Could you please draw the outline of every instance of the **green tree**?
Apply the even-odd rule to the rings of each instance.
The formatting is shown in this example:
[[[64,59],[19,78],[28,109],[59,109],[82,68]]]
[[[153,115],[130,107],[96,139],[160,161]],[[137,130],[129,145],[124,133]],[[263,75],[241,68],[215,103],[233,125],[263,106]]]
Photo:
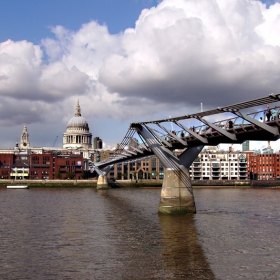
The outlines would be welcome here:
[[[57,170],[56,174],[56,178],[59,179],[61,179],[61,174],[60,170]]]
[[[156,171],[154,173],[155,178],[156,177],[160,174]]]
[[[85,170],[83,170],[80,176],[81,176],[82,179],[85,179],[86,177],[86,173],[83,171]]]
[[[75,177],[75,174],[71,172],[69,172],[66,174],[66,178],[71,180],[72,179],[76,178]]]

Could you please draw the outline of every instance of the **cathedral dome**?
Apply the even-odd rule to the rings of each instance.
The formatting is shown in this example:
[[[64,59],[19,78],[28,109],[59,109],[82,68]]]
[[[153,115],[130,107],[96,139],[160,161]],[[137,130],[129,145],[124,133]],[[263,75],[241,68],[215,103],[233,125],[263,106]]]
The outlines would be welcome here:
[[[70,119],[67,125],[67,127],[66,131],[63,135],[63,148],[70,149],[75,149],[83,147],[83,148],[87,149],[92,147],[92,135],[89,131],[89,127],[87,122],[81,115],[81,111],[79,103],[79,99],[77,102],[75,116]]]
[[[68,123],[67,128],[68,129],[75,129],[75,128],[79,129],[83,129],[88,131],[89,129],[89,127],[87,121],[81,116],[75,116],[71,118]]]
[[[81,131],[89,132],[89,127],[87,121],[81,116],[81,112],[79,102],[78,100],[76,108],[75,116],[70,119],[67,125],[67,131],[75,131],[73,130],[79,131],[83,130]]]

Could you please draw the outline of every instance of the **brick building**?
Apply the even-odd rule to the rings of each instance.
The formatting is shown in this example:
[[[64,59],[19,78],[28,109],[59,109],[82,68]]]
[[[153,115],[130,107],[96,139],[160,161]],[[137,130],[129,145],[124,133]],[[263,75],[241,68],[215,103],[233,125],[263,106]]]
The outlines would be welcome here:
[[[48,151],[41,154],[13,153],[15,154],[0,154],[0,179],[34,179],[32,180],[41,179],[75,179],[77,180],[82,179],[83,175],[84,163],[84,159],[82,154],[63,153],[63,154]]]
[[[277,153],[268,153],[262,154],[248,153],[247,156],[248,167],[247,170],[248,174],[248,178],[254,179],[257,180],[273,180],[280,179],[280,161],[279,163],[280,158],[280,154],[279,152]]]

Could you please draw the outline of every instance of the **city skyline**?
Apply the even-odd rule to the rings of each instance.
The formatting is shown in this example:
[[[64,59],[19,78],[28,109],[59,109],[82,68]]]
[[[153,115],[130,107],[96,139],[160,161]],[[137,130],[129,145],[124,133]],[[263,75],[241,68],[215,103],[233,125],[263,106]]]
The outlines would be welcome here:
[[[279,92],[280,56],[279,22],[280,4],[273,1],[261,1],[230,0],[226,2],[219,0],[210,2],[203,0],[197,5],[196,1],[170,0],[157,1],[145,0],[121,2],[105,0],[99,1],[70,1],[66,8],[61,1],[41,1],[37,3],[14,0],[4,4],[0,12],[2,22],[0,36],[0,90],[1,100],[0,109],[1,122],[0,148],[12,148],[22,132],[23,124],[27,124],[31,146],[51,146],[58,135],[56,146],[62,146],[62,136],[66,128],[68,120],[74,115],[76,100],[80,100],[82,116],[88,121],[91,133],[102,138],[105,143],[105,148],[111,148],[121,141],[131,122],[178,116],[199,111],[202,102],[204,110],[248,100],[267,95],[273,92]],[[255,143],[255,147],[263,147],[266,143]],[[271,142],[272,147],[277,150],[278,144]]]

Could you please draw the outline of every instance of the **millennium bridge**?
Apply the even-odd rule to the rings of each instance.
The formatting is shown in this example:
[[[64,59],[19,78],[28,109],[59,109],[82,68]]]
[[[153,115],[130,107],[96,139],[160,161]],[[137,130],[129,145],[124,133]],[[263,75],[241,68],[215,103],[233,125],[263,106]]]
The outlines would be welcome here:
[[[162,214],[180,214],[195,213],[196,210],[192,186],[188,170],[191,165],[205,145],[210,146],[215,146],[221,144],[240,144],[247,140],[268,141],[275,141],[279,139],[280,115],[279,103],[280,101],[280,94],[270,94],[268,96],[224,107],[218,107],[214,109],[193,114],[189,114],[178,117],[142,122],[131,123],[131,124],[125,136],[113,154],[108,158],[97,163],[89,162],[89,167],[91,172],[96,171],[99,176],[97,186],[98,189],[108,188],[108,184],[106,176],[114,164],[126,162],[130,162],[154,155],[158,157],[165,169],[160,202],[158,211]],[[276,116],[267,119],[264,108],[268,105],[276,111]],[[179,156],[175,155],[174,150],[182,151]],[[191,122],[198,125],[190,126],[186,124]]]

